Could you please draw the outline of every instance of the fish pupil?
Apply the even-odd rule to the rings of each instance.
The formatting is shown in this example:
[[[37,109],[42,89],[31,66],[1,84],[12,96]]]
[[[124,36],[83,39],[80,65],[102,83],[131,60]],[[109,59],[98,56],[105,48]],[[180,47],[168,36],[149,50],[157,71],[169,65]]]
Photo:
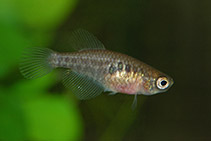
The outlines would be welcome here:
[[[167,84],[167,81],[163,80],[162,82],[161,80],[161,85],[164,86]]]

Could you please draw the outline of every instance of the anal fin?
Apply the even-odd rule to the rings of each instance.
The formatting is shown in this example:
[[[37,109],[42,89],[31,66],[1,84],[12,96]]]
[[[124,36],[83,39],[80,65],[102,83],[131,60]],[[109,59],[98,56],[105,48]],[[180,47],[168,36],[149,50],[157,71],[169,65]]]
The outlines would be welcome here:
[[[104,89],[99,83],[92,79],[87,76],[78,73],[70,70],[66,70],[63,78],[63,82],[64,86],[70,89],[72,93],[74,93],[78,99],[83,100],[85,100],[95,98],[95,97],[101,95],[104,90]]]

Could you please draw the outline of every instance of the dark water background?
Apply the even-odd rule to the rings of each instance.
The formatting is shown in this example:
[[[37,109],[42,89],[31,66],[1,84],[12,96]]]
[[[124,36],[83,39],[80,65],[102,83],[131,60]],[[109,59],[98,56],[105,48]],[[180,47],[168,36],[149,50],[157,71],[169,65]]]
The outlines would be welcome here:
[[[49,1],[33,0],[29,1],[25,0],[17,1],[0,1],[0,74],[0,140],[68,140],[73,141],[77,140],[126,141],[133,140],[152,141],[156,140],[160,141],[207,141],[211,140],[211,106],[210,102],[211,96],[210,88],[211,56],[211,1],[200,0],[129,0],[73,0]],[[18,68],[18,61],[24,48],[36,46],[48,47],[58,51],[72,51],[71,46],[68,42],[68,38],[71,32],[77,28],[84,28],[98,37],[104,44],[107,49],[125,53],[139,59],[168,74],[173,78],[175,82],[172,88],[168,92],[148,97],[144,96],[138,96],[138,105],[135,111],[131,110],[131,105],[133,100],[133,96],[119,94],[112,96],[105,94],[88,101],[79,101],[62,86],[61,81],[61,70],[52,73],[40,79],[34,80],[25,80],[20,74]]]

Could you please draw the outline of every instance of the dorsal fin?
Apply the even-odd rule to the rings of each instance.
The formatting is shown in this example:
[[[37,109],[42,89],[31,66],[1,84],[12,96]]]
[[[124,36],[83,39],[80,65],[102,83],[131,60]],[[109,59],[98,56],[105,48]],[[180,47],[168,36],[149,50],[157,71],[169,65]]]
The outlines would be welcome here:
[[[78,99],[79,98],[81,100],[85,100],[94,98],[102,93],[104,89],[99,83],[92,79],[86,76],[70,70],[66,70],[64,74],[63,81],[64,86],[70,89],[72,93],[74,93]]]
[[[105,49],[104,45],[92,34],[87,31],[83,29],[78,29],[74,31],[73,31],[71,35],[70,36],[69,40],[71,47],[75,49],[76,50],[80,51],[84,50],[97,49]]]

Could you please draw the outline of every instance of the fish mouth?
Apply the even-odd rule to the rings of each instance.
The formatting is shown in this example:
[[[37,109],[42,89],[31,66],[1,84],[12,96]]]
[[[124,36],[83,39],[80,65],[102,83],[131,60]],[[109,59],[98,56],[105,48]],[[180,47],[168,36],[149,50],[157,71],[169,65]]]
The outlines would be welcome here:
[[[170,81],[169,89],[174,83],[174,81],[171,77],[169,83]]]

